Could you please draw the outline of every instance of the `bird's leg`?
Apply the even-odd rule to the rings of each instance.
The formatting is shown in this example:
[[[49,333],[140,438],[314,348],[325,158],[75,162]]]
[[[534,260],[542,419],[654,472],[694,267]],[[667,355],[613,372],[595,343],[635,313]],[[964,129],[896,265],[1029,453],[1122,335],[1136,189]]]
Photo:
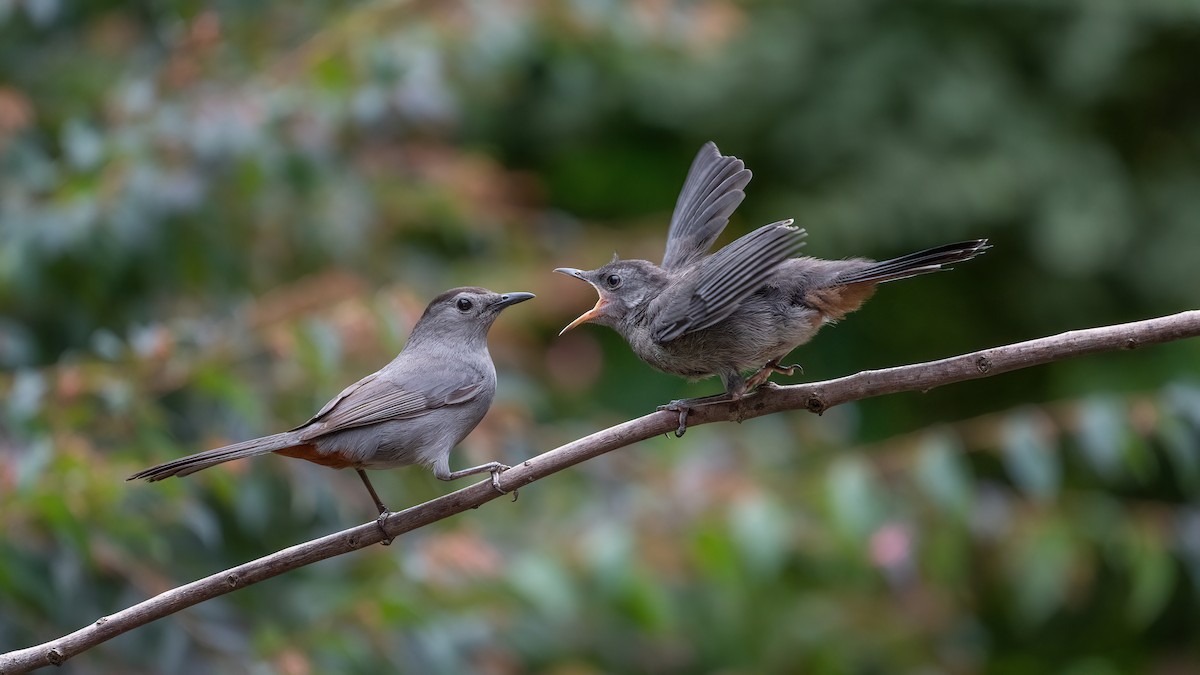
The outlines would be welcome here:
[[[502,495],[512,493],[514,503],[519,495],[518,490],[507,491],[501,488],[497,476],[511,467],[502,463],[493,461],[477,466],[452,472],[449,471],[448,466],[436,466],[434,472],[438,480],[449,481],[486,472],[491,474],[491,483],[494,489]]]
[[[746,390],[753,390],[768,381],[771,376],[776,373],[791,376],[797,369],[803,374],[803,367],[799,364],[793,364],[786,366],[780,366],[777,360],[770,360],[760,370],[755,373],[746,381]]]
[[[728,393],[719,394],[696,398],[674,400],[667,404],[659,406],[656,410],[677,412],[679,416],[678,426],[675,432],[676,437],[682,437],[687,429],[687,418],[692,409],[703,406],[726,402],[734,400]]]
[[[380,514],[386,514],[391,512],[382,501],[373,486],[368,477],[363,469],[357,469],[356,471],[374,502]]]
[[[725,393],[696,398],[674,400],[667,404],[656,408],[661,411],[677,412],[679,416],[678,426],[675,432],[676,437],[682,437],[687,429],[687,418],[692,409],[699,407],[732,401],[741,398],[747,390],[746,383],[738,373],[722,374],[722,379],[726,388]]]
[[[802,375],[804,372],[802,365],[797,363],[784,366],[780,366],[777,359],[768,362],[764,365],[764,369],[770,370],[772,372],[788,376],[792,376],[798,369]]]
[[[381,543],[385,546],[391,545],[393,539],[388,534],[384,527],[384,523],[391,512],[381,500],[365,472],[363,469],[356,469],[357,473],[370,495],[379,511],[379,516],[377,520],[377,524],[382,533],[384,538]]]

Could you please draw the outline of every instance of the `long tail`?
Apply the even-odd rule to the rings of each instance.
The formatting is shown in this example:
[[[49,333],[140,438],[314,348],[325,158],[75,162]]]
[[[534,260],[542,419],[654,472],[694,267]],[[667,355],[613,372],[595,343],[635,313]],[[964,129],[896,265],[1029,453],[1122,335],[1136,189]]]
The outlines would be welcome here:
[[[152,482],[173,476],[185,476],[212,466],[236,459],[267,454],[297,445],[295,432],[290,431],[246,441],[198,453],[178,459],[143,470],[130,476],[127,480],[145,479]]]
[[[865,282],[880,283],[901,279],[942,270],[948,265],[969,260],[981,254],[991,247],[986,238],[943,245],[920,251],[892,259],[875,263],[863,269],[837,277],[834,284],[845,285]]]

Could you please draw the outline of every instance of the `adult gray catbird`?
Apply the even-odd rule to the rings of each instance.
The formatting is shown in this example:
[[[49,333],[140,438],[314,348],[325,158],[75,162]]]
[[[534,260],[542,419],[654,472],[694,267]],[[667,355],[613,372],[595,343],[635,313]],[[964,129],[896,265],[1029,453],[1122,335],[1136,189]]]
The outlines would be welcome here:
[[[496,372],[487,347],[488,330],[502,309],[535,297],[528,292],[499,294],[475,286],[448,290],[432,300],[413,329],[405,347],[393,361],[343,390],[310,420],[292,430],[194,454],[138,472],[128,479],[160,480],[172,476],[184,476],[227,461],[270,453],[303,459],[337,469],[354,467],[383,518],[389,513],[363,469],[385,469],[415,464],[429,466],[438,479],[447,481],[490,471],[494,487],[500,490],[496,475],[509,467],[496,461],[457,471],[449,470],[449,452],[476,427],[490,407],[496,388]]]
[[[941,270],[945,265],[969,260],[988,248],[986,238],[949,244],[881,262],[861,258],[830,260],[796,256],[806,232],[790,226],[791,220],[764,226],[738,239],[709,256],[705,254],[727,224],[730,215],[742,201],[752,174],[737,157],[722,156],[714,143],[704,145],[692,163],[670,223],[662,266],[643,260],[614,258],[610,263],[590,272],[567,267],[554,270],[589,282],[600,295],[596,305],[561,331],[591,321],[617,330],[641,359],[661,371],[695,380],[717,375],[723,380],[725,394],[700,400],[675,401],[663,408],[680,412],[679,436],[685,431],[688,406],[739,398],[777,372],[791,375],[795,366],[780,366],[780,360],[796,347],[810,340],[823,324],[836,321],[860,307],[880,283]]]

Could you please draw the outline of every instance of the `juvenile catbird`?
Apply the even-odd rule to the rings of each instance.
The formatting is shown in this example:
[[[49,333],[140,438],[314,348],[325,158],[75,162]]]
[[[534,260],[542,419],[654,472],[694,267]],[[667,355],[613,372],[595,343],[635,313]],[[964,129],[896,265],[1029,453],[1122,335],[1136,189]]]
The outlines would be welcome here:
[[[946,265],[968,260],[989,248],[985,239],[949,244],[881,262],[858,258],[835,261],[796,256],[806,232],[790,226],[791,220],[762,227],[738,239],[709,256],[707,252],[742,199],[752,174],[737,157],[723,156],[711,141],[696,156],[677,202],[668,233],[665,255],[661,267],[645,260],[614,260],[590,272],[567,267],[554,270],[589,282],[600,295],[596,305],[561,331],[591,321],[617,330],[641,359],[659,370],[693,380],[718,375],[722,380],[726,393],[702,401],[738,399],[777,372],[791,375],[795,366],[780,366],[780,360],[796,347],[810,340],[823,324],[836,321],[858,308],[873,294],[877,284],[941,270]],[[686,428],[686,412],[702,400],[683,400],[663,407],[680,412],[680,436]]]
[[[389,513],[363,469],[384,469],[415,464],[429,466],[439,480],[452,480],[471,475],[491,472],[493,485],[500,490],[496,475],[509,467],[496,461],[457,471],[450,471],[449,456],[452,449],[475,428],[490,407],[496,388],[496,372],[487,347],[488,330],[502,309],[535,297],[528,292],[499,294],[475,286],[448,290],[432,300],[413,329],[405,347],[393,361],[343,390],[310,420],[292,430],[191,455],[138,472],[128,479],[160,480],[172,476],[184,476],[227,461],[270,453],[299,458],[336,469],[354,467],[378,508],[382,519]]]

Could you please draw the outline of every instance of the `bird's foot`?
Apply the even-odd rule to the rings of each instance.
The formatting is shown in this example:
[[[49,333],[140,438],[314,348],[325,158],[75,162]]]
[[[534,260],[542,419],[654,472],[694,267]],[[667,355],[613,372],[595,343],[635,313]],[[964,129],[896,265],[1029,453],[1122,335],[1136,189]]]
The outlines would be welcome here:
[[[379,512],[379,516],[376,522],[383,535],[383,539],[381,543],[385,546],[391,545],[393,539],[388,534],[384,526],[386,519],[392,513],[382,501],[378,495],[364,470],[360,469],[356,470],[361,480],[375,504]]]
[[[499,483],[498,476],[505,471],[512,468],[506,465],[501,464],[491,470],[491,483],[494,489],[502,495],[509,494],[509,491],[504,490]],[[511,490],[512,501],[516,502],[519,496],[519,490]]]
[[[793,364],[785,366],[780,366],[776,361],[770,361],[764,365],[761,369],[749,377],[746,383],[746,387],[747,391],[753,390],[768,382],[770,377],[774,374],[780,374],[790,376],[798,370],[803,374],[803,367],[799,364]]]
[[[384,509],[380,513],[376,521],[376,523],[383,536],[382,545],[388,546],[392,543],[393,539],[388,533],[385,527],[385,523],[387,519],[393,513]]]
[[[781,366],[777,364],[769,364],[773,372],[789,376],[792,376],[797,370],[802,374],[805,372],[801,364],[796,363],[784,366]]]
[[[495,461],[491,461],[484,464],[467,468],[461,468],[457,471],[451,471],[445,466],[434,468],[433,475],[439,480],[455,480],[481,473],[492,473],[492,488],[503,495],[512,494],[512,501],[517,501],[517,491],[501,489],[499,476],[506,471],[510,470],[511,466]]]
[[[496,491],[503,495],[511,492],[514,496],[513,501],[517,499],[517,490],[507,491],[500,487],[498,475],[512,467],[496,461],[485,464],[453,472],[449,472],[446,466],[435,468],[435,475],[439,480],[450,481],[469,476],[487,472],[491,474],[491,484]]]
[[[658,406],[657,410],[664,411],[677,412],[679,416],[677,428],[675,432],[676,437],[682,437],[687,431],[687,417],[693,409],[702,406],[725,402],[733,399],[728,393],[696,398],[674,400],[665,405]]]

